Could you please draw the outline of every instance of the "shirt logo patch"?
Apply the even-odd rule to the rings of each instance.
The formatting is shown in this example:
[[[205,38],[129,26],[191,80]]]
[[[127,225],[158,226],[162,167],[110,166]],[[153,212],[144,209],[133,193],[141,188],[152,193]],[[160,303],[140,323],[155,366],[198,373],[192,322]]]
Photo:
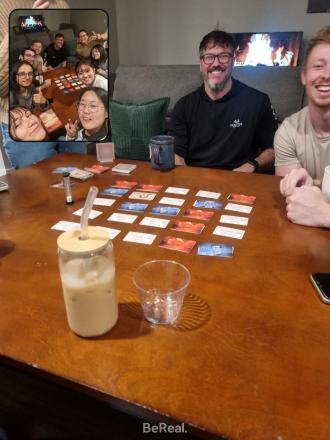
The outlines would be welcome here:
[[[236,119],[235,119],[233,123],[230,124],[230,127],[235,128],[237,128],[243,125],[243,123],[238,119],[240,118]]]

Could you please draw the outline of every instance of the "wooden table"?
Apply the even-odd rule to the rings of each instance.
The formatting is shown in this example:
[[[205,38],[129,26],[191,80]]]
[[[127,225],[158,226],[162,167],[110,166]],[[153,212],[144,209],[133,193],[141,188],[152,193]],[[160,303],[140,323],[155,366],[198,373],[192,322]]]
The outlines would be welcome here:
[[[157,247],[160,239],[172,231],[145,227],[138,224],[143,215],[132,225],[107,222],[107,218],[125,197],[110,208],[98,207],[104,214],[90,223],[121,229],[121,233],[114,240],[120,313],[118,324],[105,336],[89,340],[77,337],[68,329],[57,264],[56,241],[59,233],[49,228],[60,220],[80,221],[72,212],[83,206],[89,186],[93,184],[101,188],[125,177],[108,172],[74,187],[74,206],[65,206],[63,190],[49,188],[49,184],[60,179],[50,172],[57,166],[72,165],[82,167],[96,162],[93,156],[60,155],[31,167],[20,170],[7,177],[11,191],[0,194],[0,290],[0,348],[1,364],[36,378],[46,378],[49,383],[56,382],[105,403],[110,407],[151,420],[170,420],[184,423],[187,430],[198,436],[245,440],[328,440],[330,436],[329,406],[330,402],[330,308],[319,300],[308,278],[310,273],[330,270],[330,234],[328,230],[298,226],[288,222],[285,213],[285,203],[279,192],[279,179],[272,176],[229,172],[199,168],[181,167],[165,173],[151,170],[148,163],[138,163],[137,171],[127,179],[139,182],[191,188],[183,208],[191,207],[198,189],[222,192],[220,201],[224,202],[230,192],[256,195],[257,199],[242,241],[211,235],[223,210],[216,213],[197,240],[230,243],[235,246],[234,258],[228,259],[197,256],[195,251],[188,255]],[[154,327],[144,320],[132,282],[132,273],[139,264],[154,258],[175,259],[190,268],[192,279],[179,323],[173,327]],[[129,230],[156,233],[157,237],[152,246],[122,242],[124,235]],[[192,238],[190,234],[173,232],[173,235]]]

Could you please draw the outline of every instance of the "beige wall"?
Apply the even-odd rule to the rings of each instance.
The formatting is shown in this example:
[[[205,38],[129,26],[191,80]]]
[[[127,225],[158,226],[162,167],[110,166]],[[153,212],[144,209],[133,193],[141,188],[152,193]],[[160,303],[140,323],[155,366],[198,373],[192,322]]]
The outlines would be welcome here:
[[[217,26],[228,32],[277,31],[304,31],[304,39],[308,39],[321,27],[330,23],[330,13],[316,14],[307,14],[307,0],[117,0],[116,5],[117,12],[118,44],[119,59],[121,64],[193,64],[197,62],[197,48],[202,37]]]

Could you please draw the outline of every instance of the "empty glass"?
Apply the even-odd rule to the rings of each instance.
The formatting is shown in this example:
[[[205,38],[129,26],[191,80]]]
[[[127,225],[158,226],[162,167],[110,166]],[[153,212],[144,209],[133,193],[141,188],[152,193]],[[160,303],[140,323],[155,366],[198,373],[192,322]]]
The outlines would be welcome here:
[[[181,309],[186,291],[191,279],[189,270],[181,264],[170,260],[153,260],[143,264],[137,268],[133,275],[133,282],[140,297],[141,303],[144,313],[146,319],[154,324],[161,324],[170,325],[176,322],[180,314]]]

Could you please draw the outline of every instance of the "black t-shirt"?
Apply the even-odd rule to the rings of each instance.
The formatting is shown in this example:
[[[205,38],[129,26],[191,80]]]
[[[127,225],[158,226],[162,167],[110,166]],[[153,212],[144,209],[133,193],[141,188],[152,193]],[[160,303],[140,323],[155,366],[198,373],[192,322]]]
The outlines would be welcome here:
[[[175,139],[175,153],[184,158],[187,165],[228,169],[233,169],[256,157],[265,149],[273,147],[273,139],[278,124],[267,95],[240,82],[233,78],[233,85],[230,91],[222,98],[214,101],[205,92],[204,84],[194,92],[181,98],[174,107],[171,123],[170,133]]]
[[[57,67],[63,62],[67,60],[67,52],[65,46],[63,46],[59,49],[55,49],[54,44],[51,44],[45,49],[43,57],[45,62],[47,62],[47,65],[49,65],[54,68]]]

